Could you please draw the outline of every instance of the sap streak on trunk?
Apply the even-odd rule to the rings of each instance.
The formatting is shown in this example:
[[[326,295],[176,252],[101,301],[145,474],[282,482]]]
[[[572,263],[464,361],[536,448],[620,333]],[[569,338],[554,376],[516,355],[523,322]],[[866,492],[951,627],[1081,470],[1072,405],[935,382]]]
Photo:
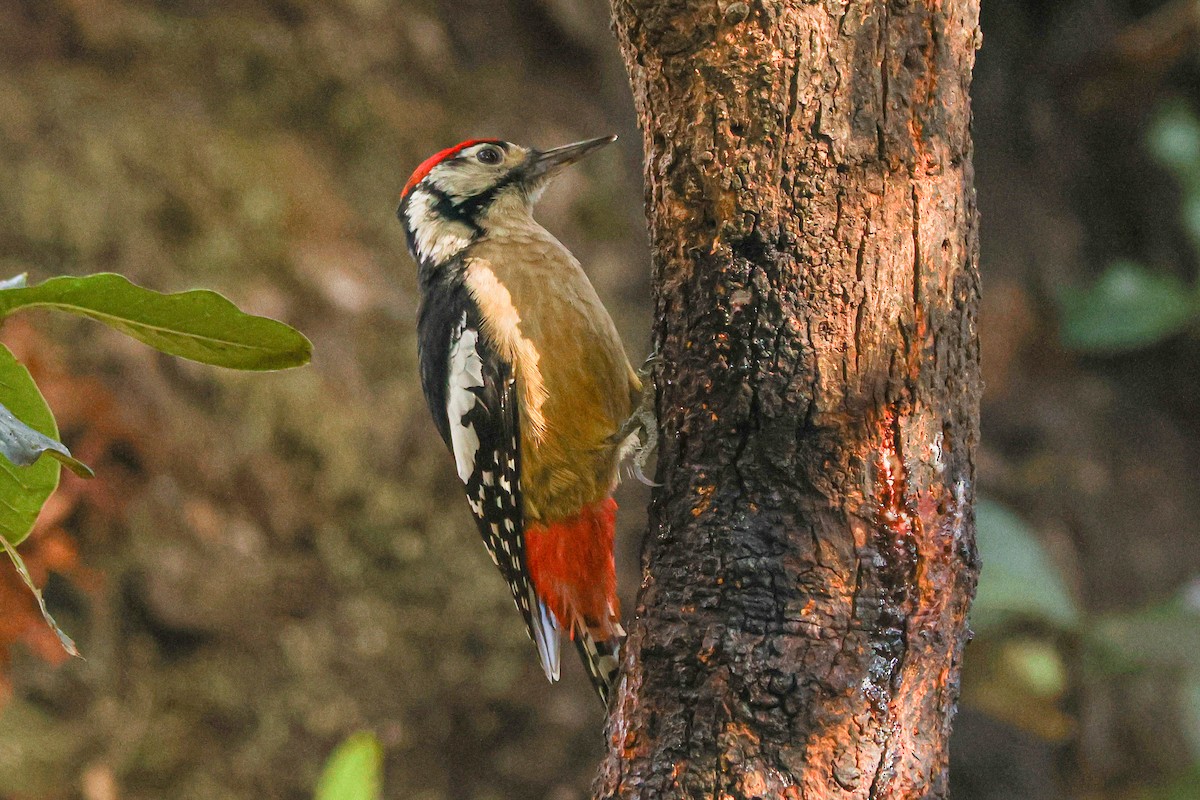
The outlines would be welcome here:
[[[979,38],[977,0],[865,2],[614,0],[614,15],[644,133],[659,342],[658,407],[663,433],[657,492],[643,554],[643,582],[596,792],[597,798],[945,798],[947,745],[977,568],[973,523],[973,452],[979,429],[977,218],[971,168],[969,80]]]

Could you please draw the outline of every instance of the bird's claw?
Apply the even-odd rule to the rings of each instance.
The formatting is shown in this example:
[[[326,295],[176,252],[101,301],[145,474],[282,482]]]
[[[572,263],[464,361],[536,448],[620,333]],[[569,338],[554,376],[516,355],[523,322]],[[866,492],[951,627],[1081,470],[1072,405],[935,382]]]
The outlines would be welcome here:
[[[657,450],[657,419],[652,410],[640,406],[626,423],[627,428],[632,424],[631,434],[637,436],[637,442],[632,451],[631,467],[633,476],[640,482],[652,488],[656,488],[662,485],[647,477],[645,473],[645,466],[650,456]]]
[[[651,487],[662,486],[646,476],[645,471],[646,463],[657,448],[658,426],[655,410],[655,390],[652,378],[654,369],[661,363],[661,356],[655,351],[647,358],[638,372],[643,384],[642,396],[637,407],[624,423],[614,438],[619,442],[630,442],[632,437],[636,437],[630,451],[632,455],[631,462],[631,474],[640,482]]]
[[[652,383],[653,372],[655,368],[661,364],[663,360],[659,352],[656,350],[649,354],[637,372],[638,377],[642,380],[643,384]]]

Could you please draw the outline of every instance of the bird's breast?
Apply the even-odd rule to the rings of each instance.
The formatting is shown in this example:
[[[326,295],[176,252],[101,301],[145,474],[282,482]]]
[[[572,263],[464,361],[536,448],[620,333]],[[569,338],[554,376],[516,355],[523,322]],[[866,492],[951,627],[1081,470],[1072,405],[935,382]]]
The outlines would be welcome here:
[[[500,354],[512,363],[520,391],[523,475],[527,510],[532,520],[554,519],[577,512],[582,505],[606,497],[616,477],[617,446],[610,439],[630,412],[632,374],[614,323],[576,260],[549,234],[512,241],[481,243],[472,249],[464,275],[467,287],[482,314],[485,334]]]

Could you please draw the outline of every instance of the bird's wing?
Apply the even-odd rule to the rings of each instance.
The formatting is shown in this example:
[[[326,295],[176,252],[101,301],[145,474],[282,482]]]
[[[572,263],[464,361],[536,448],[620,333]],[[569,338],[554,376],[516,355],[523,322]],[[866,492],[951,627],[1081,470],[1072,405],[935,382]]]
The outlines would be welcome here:
[[[506,581],[537,648],[544,671],[551,681],[559,679],[559,631],[553,616],[536,595],[525,561],[525,524],[522,499],[519,394],[512,366],[488,343],[475,305],[465,298],[452,309],[458,316],[445,318],[447,348],[443,351],[444,377],[438,376],[436,366],[426,367],[426,353],[422,353],[422,382],[444,391],[425,392],[440,431],[451,450],[471,508],[487,550]]]

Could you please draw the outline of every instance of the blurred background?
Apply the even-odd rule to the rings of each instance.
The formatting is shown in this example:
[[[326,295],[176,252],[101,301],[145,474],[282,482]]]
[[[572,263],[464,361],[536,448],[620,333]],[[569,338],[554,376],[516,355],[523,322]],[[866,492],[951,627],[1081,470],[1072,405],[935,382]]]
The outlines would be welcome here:
[[[0,799],[9,800],[308,799],[332,749],[356,730],[372,730],[385,750],[385,796],[418,800],[583,799],[602,749],[600,712],[573,658],[559,687],[549,686],[474,530],[452,468],[425,410],[415,370],[415,277],[394,212],[401,185],[423,157],[464,137],[495,136],[546,147],[615,131],[622,140],[562,177],[543,201],[539,218],[582,259],[638,361],[646,351],[650,308],[639,145],[630,95],[601,0],[238,0],[0,0],[0,277],[29,270],[32,279],[111,270],[162,291],[204,286],[304,329],[317,347],[311,368],[251,376],[175,361],[89,323],[33,314],[6,322],[0,338],[32,368],[74,452],[99,472],[91,483],[67,475],[22,552],[87,659],[67,661],[9,568],[0,569]],[[1011,0],[985,3],[974,93],[977,185],[983,217],[984,442],[979,454],[980,534],[985,563],[952,755],[954,800],[1184,800],[1200,798],[1200,182],[1200,5],[1192,0]],[[619,549],[630,609],[646,494],[623,486]]]

